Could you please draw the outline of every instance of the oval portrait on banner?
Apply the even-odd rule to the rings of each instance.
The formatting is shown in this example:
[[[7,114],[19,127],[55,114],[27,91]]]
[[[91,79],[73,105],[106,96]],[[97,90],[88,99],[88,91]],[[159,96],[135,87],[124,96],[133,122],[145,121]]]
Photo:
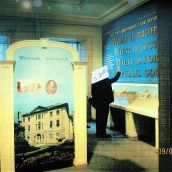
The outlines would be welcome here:
[[[57,85],[55,81],[53,80],[49,80],[46,85],[46,92],[49,94],[55,94],[57,90]]]

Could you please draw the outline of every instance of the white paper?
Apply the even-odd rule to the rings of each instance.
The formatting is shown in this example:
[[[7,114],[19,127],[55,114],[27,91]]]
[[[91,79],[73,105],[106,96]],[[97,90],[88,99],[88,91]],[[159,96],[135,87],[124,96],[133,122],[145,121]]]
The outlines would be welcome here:
[[[98,69],[97,69],[92,72],[92,84],[93,84],[102,80],[109,77],[109,75],[107,65],[102,67]]]

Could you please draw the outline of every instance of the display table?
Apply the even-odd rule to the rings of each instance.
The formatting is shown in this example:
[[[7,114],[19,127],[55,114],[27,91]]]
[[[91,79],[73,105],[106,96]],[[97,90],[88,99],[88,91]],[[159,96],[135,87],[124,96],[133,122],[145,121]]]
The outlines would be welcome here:
[[[120,91],[117,87],[115,92],[114,94],[115,98],[114,102],[110,104],[110,108],[113,108],[114,113],[116,108],[116,114],[118,109],[123,110],[125,113],[125,135],[130,138],[138,138],[139,132],[138,125],[139,116],[145,116],[149,118],[151,118],[155,120],[155,147],[158,148],[159,146],[159,126],[158,107],[158,103],[157,86],[152,89],[155,90],[156,88],[156,92],[151,90],[147,85],[146,87],[146,91],[145,91],[141,88],[137,89],[137,85],[136,84],[134,88],[136,91],[127,90],[127,87],[123,88],[123,90],[121,90],[121,85],[120,87]],[[143,92],[138,91],[136,90],[143,90]],[[144,121],[142,121],[142,122],[144,126]]]

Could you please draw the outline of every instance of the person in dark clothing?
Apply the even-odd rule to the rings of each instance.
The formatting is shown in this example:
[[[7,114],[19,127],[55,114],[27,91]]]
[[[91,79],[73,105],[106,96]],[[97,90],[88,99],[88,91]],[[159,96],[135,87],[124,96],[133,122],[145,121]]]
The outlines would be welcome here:
[[[117,67],[117,74],[112,79],[106,78],[91,85],[91,89],[92,97],[90,100],[91,105],[96,109],[96,137],[101,138],[107,138],[112,136],[106,133],[106,129],[107,121],[109,110],[109,104],[113,102],[114,100],[113,92],[112,89],[111,85],[112,83],[117,81],[119,78],[121,74],[120,69],[121,68]]]

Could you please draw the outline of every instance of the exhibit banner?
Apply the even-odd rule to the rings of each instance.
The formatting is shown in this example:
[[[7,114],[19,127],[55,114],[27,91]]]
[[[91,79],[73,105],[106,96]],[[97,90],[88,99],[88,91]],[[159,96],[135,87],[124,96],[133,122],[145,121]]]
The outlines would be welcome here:
[[[117,82],[128,83],[137,83],[154,84],[158,84],[158,53],[157,49],[158,45],[157,32],[157,12],[155,3],[151,3],[144,6],[142,6],[103,26],[103,65],[107,65],[110,73],[110,79],[115,75],[117,66],[120,66],[121,70],[121,74],[120,78]]]
[[[17,121],[17,115],[19,111],[22,114],[28,113],[38,106],[48,106],[57,104],[68,103],[69,105],[69,112],[71,116],[74,110],[73,103],[73,71],[71,63],[72,62],[72,58],[70,53],[64,49],[58,48],[53,48],[49,47],[45,48],[40,47],[24,47],[16,50],[14,54],[14,59],[16,62],[14,72],[14,85],[15,121]]]
[[[66,47],[70,45],[56,46],[56,43],[52,44],[55,46],[42,46],[42,44],[34,46],[34,41],[33,45],[18,47],[13,54],[13,60],[15,60],[14,75],[14,118],[15,124],[14,123],[15,136],[15,165],[16,171],[38,171],[58,169],[73,165],[74,157],[74,135],[73,124],[74,102],[74,74],[72,66],[73,54]]]

